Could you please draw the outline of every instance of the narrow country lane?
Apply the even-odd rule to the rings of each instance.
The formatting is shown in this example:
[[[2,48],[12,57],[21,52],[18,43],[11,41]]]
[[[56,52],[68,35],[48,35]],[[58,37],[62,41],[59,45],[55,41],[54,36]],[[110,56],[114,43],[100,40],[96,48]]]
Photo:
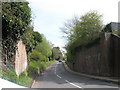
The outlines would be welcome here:
[[[36,81],[33,83],[32,88],[82,88],[80,89],[89,88],[109,88],[109,90],[117,90],[113,88],[118,88],[118,85],[115,84],[102,81],[89,78],[88,78],[81,76],[73,74],[65,70],[64,65],[63,66],[62,62],[56,62],[54,63],[47,68],[43,75],[38,77],[37,79],[36,77]]]

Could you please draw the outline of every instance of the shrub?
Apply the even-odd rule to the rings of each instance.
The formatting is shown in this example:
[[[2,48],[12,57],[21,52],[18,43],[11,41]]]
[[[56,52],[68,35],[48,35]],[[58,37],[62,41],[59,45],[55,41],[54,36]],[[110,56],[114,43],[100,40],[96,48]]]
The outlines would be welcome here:
[[[32,79],[33,78],[30,78],[27,74],[27,72],[24,72],[18,77],[15,72],[12,68],[10,68],[6,71],[2,71],[2,78],[3,78],[14,83],[24,86],[28,86],[26,87],[30,86]]]
[[[46,61],[46,57],[36,50],[33,50],[31,54],[30,55],[30,60],[31,60],[34,61],[32,60],[37,61]]]

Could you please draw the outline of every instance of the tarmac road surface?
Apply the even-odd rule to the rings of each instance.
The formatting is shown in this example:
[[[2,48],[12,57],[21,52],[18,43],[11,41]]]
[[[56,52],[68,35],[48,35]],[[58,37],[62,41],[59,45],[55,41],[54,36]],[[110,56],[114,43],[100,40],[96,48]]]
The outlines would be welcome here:
[[[79,88],[81,90],[88,90],[87,88],[89,88],[89,90],[99,90],[99,89],[101,90],[100,88],[104,88],[102,90],[118,90],[118,85],[116,84],[114,84],[110,82],[106,82],[102,81],[89,78],[74,74],[67,71],[66,71],[62,62],[56,62],[52,64],[51,64],[41,76],[37,77],[31,88]],[[96,88],[98,89],[94,89],[95,88]]]

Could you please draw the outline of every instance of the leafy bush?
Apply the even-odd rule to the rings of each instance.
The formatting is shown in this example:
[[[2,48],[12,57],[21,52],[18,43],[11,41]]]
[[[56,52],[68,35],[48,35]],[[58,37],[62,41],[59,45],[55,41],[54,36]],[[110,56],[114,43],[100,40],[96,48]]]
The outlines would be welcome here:
[[[52,54],[51,47],[49,43],[43,35],[42,40],[43,41],[36,46],[36,50],[42,53],[42,55],[47,56],[45,57],[50,57]]]
[[[3,78],[14,83],[24,86],[28,86],[26,87],[30,86],[32,79],[32,78],[27,75],[27,72],[24,72],[18,77],[13,69],[9,68],[11,69],[9,69],[6,71],[2,71],[2,78]]]
[[[37,74],[38,70],[41,70],[39,69],[43,67],[41,64],[41,62],[35,61],[31,61],[29,65],[28,70],[29,75],[33,75],[32,76],[36,74]]]
[[[36,50],[33,50],[31,54],[30,55],[30,60],[39,61],[45,61],[46,59],[46,57],[41,54],[41,53]]]
[[[50,65],[52,63],[56,61],[54,59],[53,61],[43,62],[35,61],[31,61],[29,65],[28,71],[29,75],[36,76],[34,75],[38,74],[38,72],[40,69],[44,69]]]

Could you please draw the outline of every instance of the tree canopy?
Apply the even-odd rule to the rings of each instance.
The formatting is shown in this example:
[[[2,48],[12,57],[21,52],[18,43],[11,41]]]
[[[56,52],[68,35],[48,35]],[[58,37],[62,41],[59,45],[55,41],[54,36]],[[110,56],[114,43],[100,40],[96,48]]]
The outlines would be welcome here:
[[[62,59],[63,57],[62,53],[59,47],[53,47],[52,52],[52,58],[56,60]]]
[[[31,23],[31,10],[28,2],[22,2],[21,1],[19,2],[2,2],[2,55],[3,53],[2,58],[4,64],[8,64],[5,66],[10,69],[8,73],[12,73],[11,72],[14,68],[14,67],[13,63],[15,59],[13,59],[17,50],[18,47],[16,46],[18,41],[21,40],[22,40],[25,45],[26,45],[27,53],[28,64],[28,68],[25,73],[26,73],[27,76],[27,72],[31,77],[32,73],[34,73],[33,75],[37,74],[40,69],[42,69],[49,65],[53,61],[49,62],[47,61],[49,61],[52,54],[52,44],[48,41],[47,40],[42,34],[36,31],[34,31],[34,27]],[[16,78],[17,77],[13,78],[16,79]],[[13,68],[11,69],[9,68]],[[10,78],[11,80],[11,77]]]
[[[63,32],[67,37],[68,42],[66,46],[68,59],[71,60],[75,60],[73,59],[74,57],[75,48],[80,46],[84,46],[92,42],[98,38],[99,38],[99,34],[101,31],[103,27],[103,23],[101,17],[102,19],[102,15],[98,14],[98,12],[94,11],[90,12],[89,12],[84,15],[83,15],[79,18],[75,17],[74,19],[70,20],[70,22],[65,23],[64,28],[62,28]]]
[[[40,42],[36,48],[36,50],[37,50],[43,54],[44,56],[49,57],[51,56],[52,52],[51,51],[51,47],[49,43],[43,35],[42,41],[41,44]]]

